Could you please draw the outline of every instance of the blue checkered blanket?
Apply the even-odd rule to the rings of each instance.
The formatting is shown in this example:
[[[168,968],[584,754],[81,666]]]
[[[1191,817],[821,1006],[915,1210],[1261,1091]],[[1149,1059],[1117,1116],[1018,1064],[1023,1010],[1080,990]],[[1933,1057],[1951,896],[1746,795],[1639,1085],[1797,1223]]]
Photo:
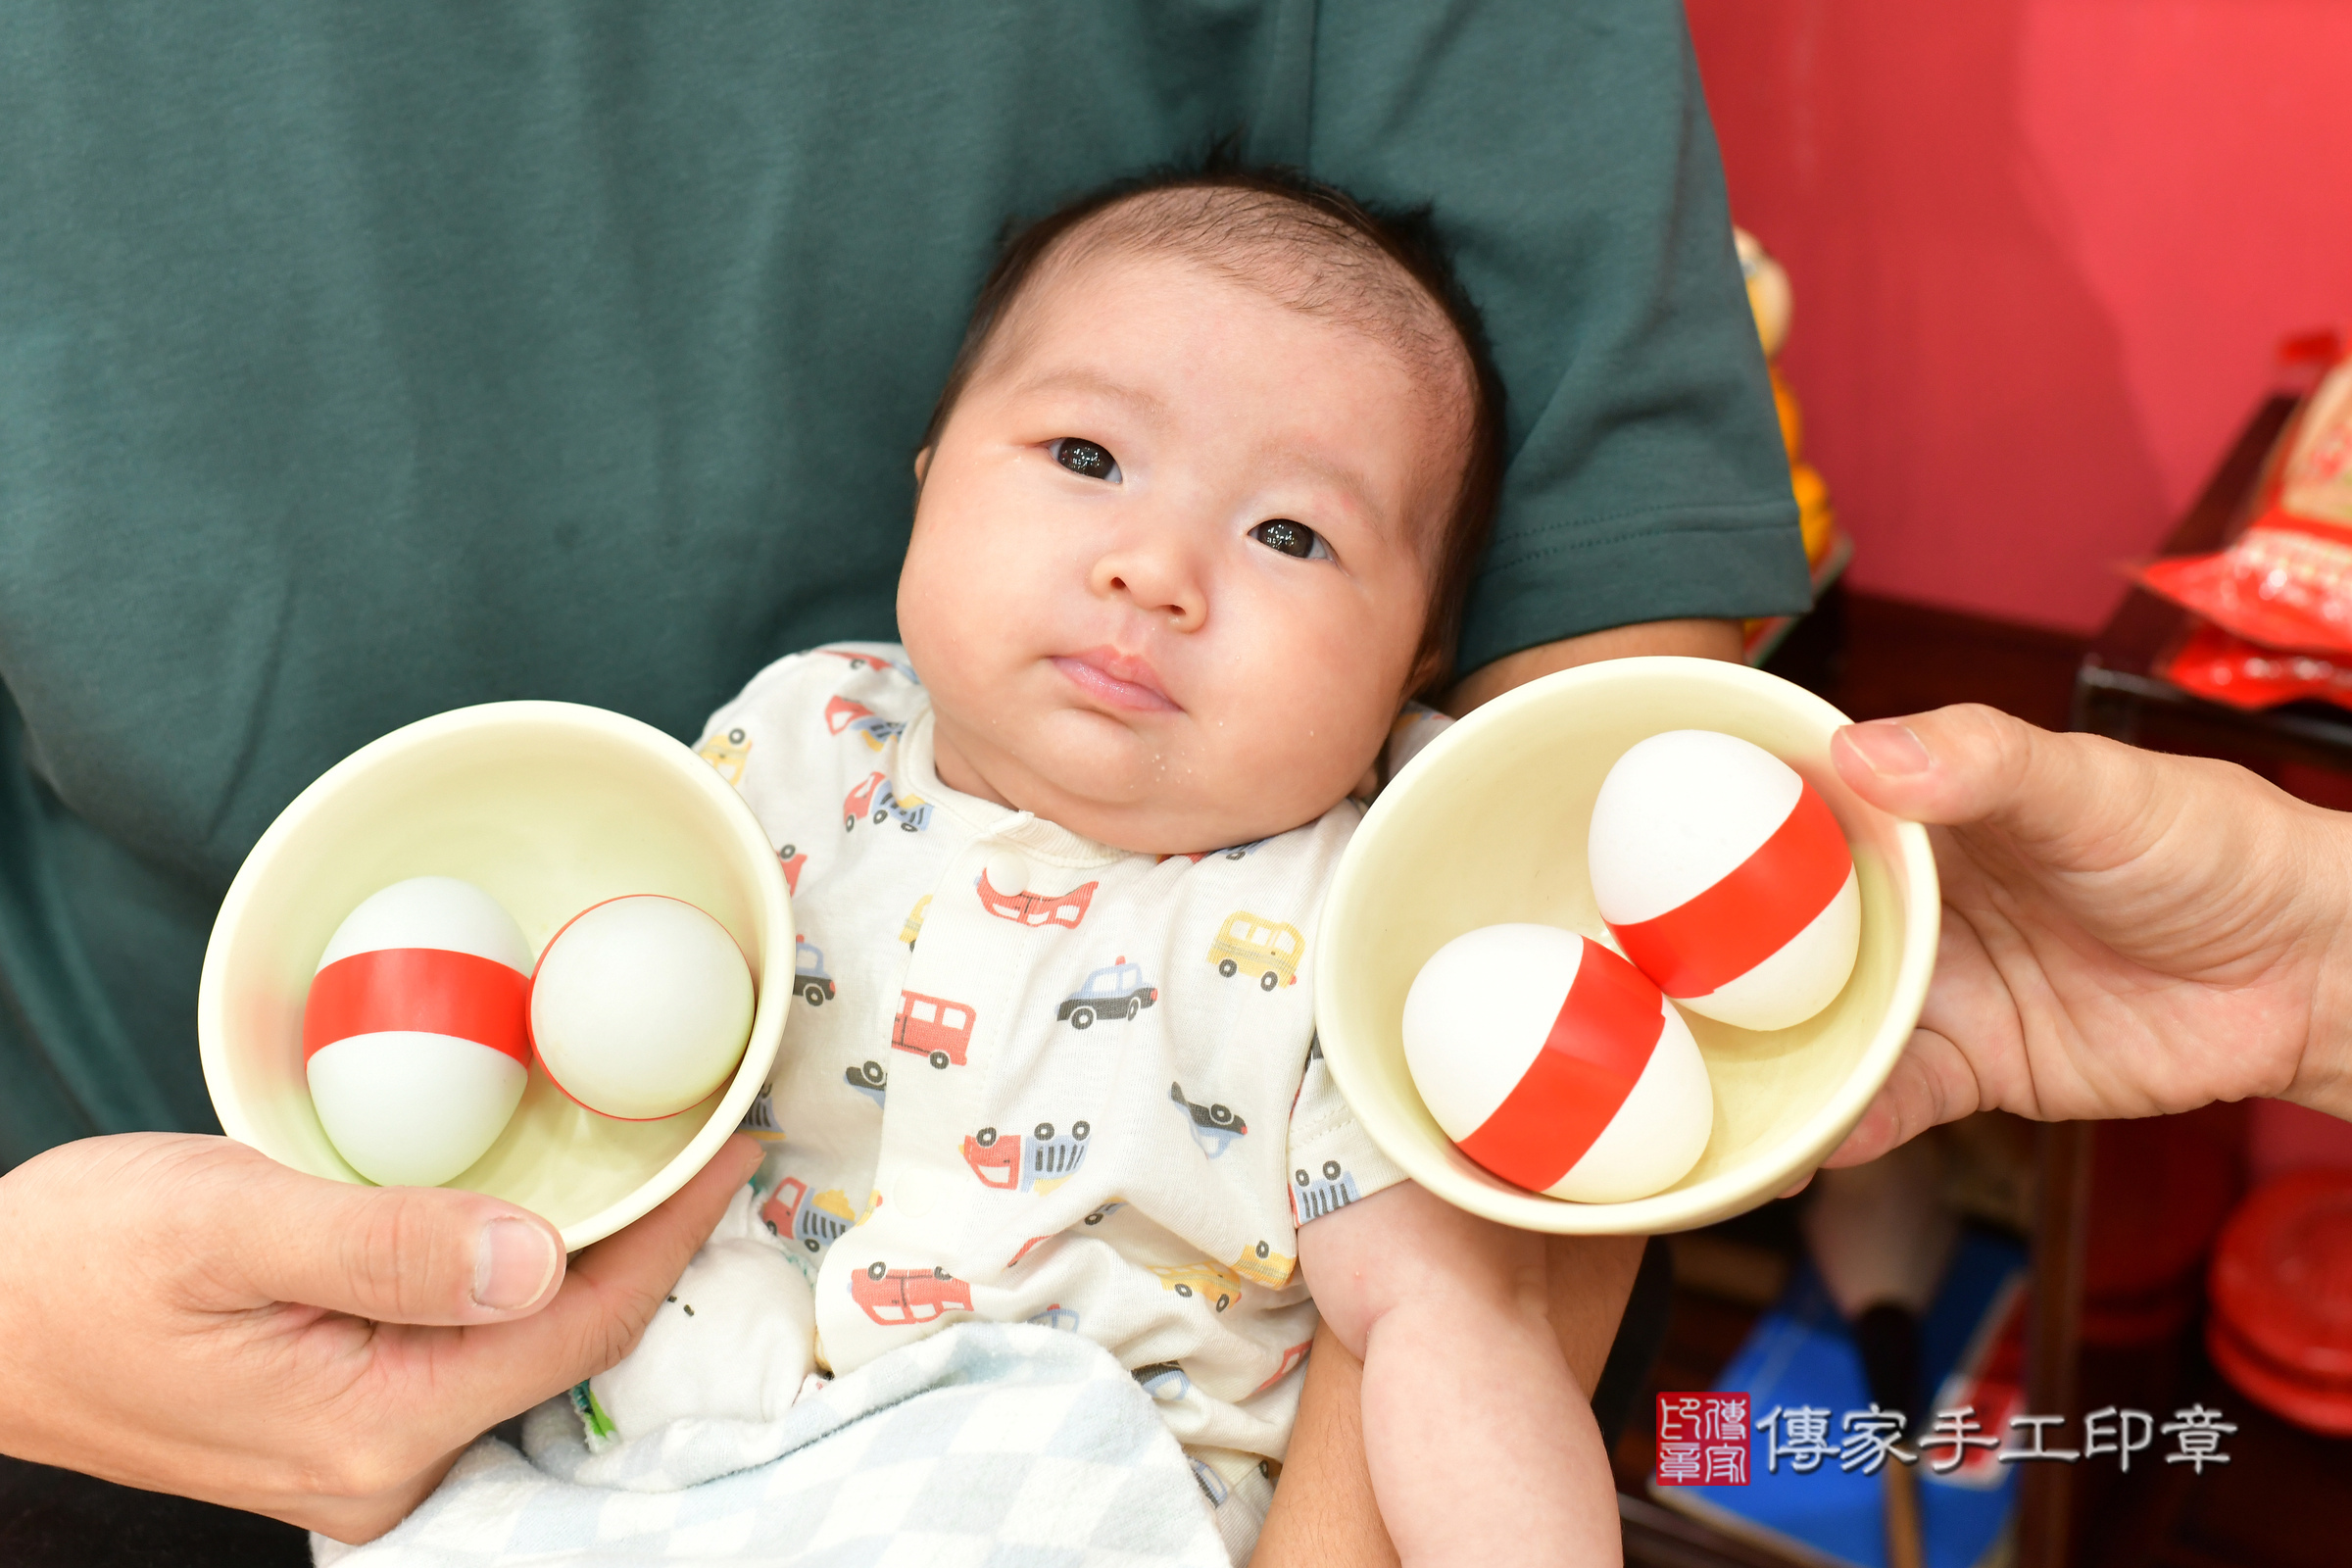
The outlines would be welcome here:
[[[1229,1559],[1193,1468],[1142,1388],[1097,1344],[1041,1326],[963,1323],[873,1361],[800,1400],[778,1422],[680,1421],[637,1441],[591,1452],[569,1401],[552,1399],[525,1418],[523,1451],[491,1436],[476,1442],[427,1501],[384,1538],[354,1548],[314,1536],[314,1560],[323,1568],[511,1568],[548,1564],[774,1564],[812,1568],[906,1564],[1067,1568],[1228,1568]]]

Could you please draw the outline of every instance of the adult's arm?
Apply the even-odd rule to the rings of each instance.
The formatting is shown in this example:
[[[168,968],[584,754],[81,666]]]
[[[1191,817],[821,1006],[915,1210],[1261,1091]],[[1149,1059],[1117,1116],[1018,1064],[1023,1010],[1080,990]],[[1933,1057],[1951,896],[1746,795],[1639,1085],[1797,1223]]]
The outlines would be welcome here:
[[[692,1183],[633,1226],[565,1261],[557,1232],[542,1218],[490,1197],[447,1189],[368,1188],[309,1178],[224,1138],[131,1133],[62,1145],[0,1176],[0,1446],[19,1457],[247,1509],[355,1543],[383,1533],[427,1494],[474,1435],[613,1363],[629,1348],[758,1156],[749,1139],[733,1140]]]
[[[1984,707],[1967,706],[1842,729],[1832,743],[1838,771],[1868,802],[1931,827],[1944,905],[1938,961],[1919,1026],[1889,1080],[1830,1164],[1862,1163],[1933,1125],[1989,1107],[2048,1120],[2165,1115],[2220,1100],[2274,1096],[2352,1118],[2352,817],[2299,802],[2233,763],[2142,752],[2096,736],[2050,733]]]

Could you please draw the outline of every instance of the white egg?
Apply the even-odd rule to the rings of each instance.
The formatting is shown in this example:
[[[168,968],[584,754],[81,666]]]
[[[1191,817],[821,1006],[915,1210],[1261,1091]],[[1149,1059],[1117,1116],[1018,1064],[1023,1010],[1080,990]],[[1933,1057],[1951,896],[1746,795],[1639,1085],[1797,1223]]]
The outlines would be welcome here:
[[[549,943],[532,983],[529,1006],[531,1038],[542,1066],[559,1088],[583,1106],[615,1119],[651,1121],[691,1107],[727,1080],[744,1052],[754,1016],[754,989],[749,967],[726,927],[690,903],[659,895],[636,895],[610,900],[578,914]]]
[[[390,885],[365,901],[339,925],[321,956],[306,1002],[304,1041],[307,1079],[321,1125],[336,1150],[359,1173],[381,1185],[438,1185],[455,1178],[486,1153],[509,1122],[527,1083],[528,947],[511,915],[481,888],[452,877],[420,877]]]
[[[1503,924],[1477,929],[1452,940],[1426,960],[1407,993],[1402,1029],[1407,1066],[1434,1119],[1470,1159],[1520,1187],[1585,1202],[1625,1201],[1661,1192],[1686,1176],[1706,1147],[1713,1121],[1712,1086],[1688,1025],[1652,983],[1610,950],[1574,932],[1538,924]]]
[[[1802,1022],[1831,1004],[1852,974],[1860,940],[1860,891],[1850,852],[1827,802],[1786,762],[1747,741],[1712,731],[1685,730],[1655,735],[1630,748],[1610,769],[1595,800],[1589,837],[1589,873],[1601,915],[1624,954],[1669,996],[1695,1013],[1745,1029],[1778,1030]]]

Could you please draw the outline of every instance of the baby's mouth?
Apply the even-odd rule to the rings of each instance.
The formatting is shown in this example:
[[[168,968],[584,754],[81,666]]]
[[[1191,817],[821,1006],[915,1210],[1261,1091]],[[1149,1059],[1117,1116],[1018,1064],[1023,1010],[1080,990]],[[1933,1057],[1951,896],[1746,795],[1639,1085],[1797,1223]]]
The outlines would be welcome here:
[[[1072,683],[1104,704],[1133,711],[1181,711],[1180,706],[1162,690],[1156,673],[1147,661],[1109,647],[1098,647],[1075,655],[1052,657],[1051,662]]]

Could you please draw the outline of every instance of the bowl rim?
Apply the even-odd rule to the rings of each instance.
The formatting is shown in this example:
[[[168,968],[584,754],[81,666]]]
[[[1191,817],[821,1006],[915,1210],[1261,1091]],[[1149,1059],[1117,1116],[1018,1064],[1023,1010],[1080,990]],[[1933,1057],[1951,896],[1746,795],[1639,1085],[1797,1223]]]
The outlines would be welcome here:
[[[1657,1234],[1696,1228],[1755,1207],[1809,1174],[1858,1121],[1891,1072],[1914,1031],[1936,964],[1941,905],[1932,844],[1921,824],[1892,818],[1897,857],[1906,880],[1904,940],[1886,1011],[1847,1079],[1767,1156],[1752,1158],[1694,1185],[1617,1203],[1578,1203],[1535,1193],[1499,1190],[1462,1176],[1361,1081],[1350,1050],[1332,1050],[1336,1004],[1328,979],[1334,955],[1376,890],[1365,885],[1366,845],[1377,842],[1391,821],[1411,808],[1417,785],[1450,750],[1477,746],[1489,732],[1521,720],[1523,711],[1566,691],[1660,680],[1714,685],[1821,726],[1824,737],[1853,721],[1829,702],[1793,683],[1741,663],[1659,654],[1607,660],[1549,673],[1492,699],[1434,737],[1382,790],[1351,836],[1326,893],[1315,941],[1316,1023],[1328,1070],[1374,1143],[1413,1180],[1453,1205],[1514,1228],[1557,1234]]]
[[[403,725],[357,749],[312,781],[280,811],[248,852],[216,912],[202,966],[197,1008],[199,1057],[209,1096],[226,1136],[272,1158],[279,1158],[236,1098],[222,1095],[220,1086],[232,1082],[225,1017],[229,941],[261,886],[301,827],[350,785],[399,755],[470,732],[498,730],[517,723],[552,725],[618,742],[659,762],[712,804],[744,854],[767,926],[761,969],[769,974],[793,933],[788,887],[764,830],[743,798],[691,749],[653,725],[611,710],[563,701],[528,699],[478,704],[444,711]],[[559,1229],[567,1253],[624,1228],[682,1189],[735,1133],[773,1065],[793,993],[762,983],[745,1054],[719,1102],[690,1142],[636,1189],[604,1208]],[[792,951],[786,946],[780,956],[789,972]]]

